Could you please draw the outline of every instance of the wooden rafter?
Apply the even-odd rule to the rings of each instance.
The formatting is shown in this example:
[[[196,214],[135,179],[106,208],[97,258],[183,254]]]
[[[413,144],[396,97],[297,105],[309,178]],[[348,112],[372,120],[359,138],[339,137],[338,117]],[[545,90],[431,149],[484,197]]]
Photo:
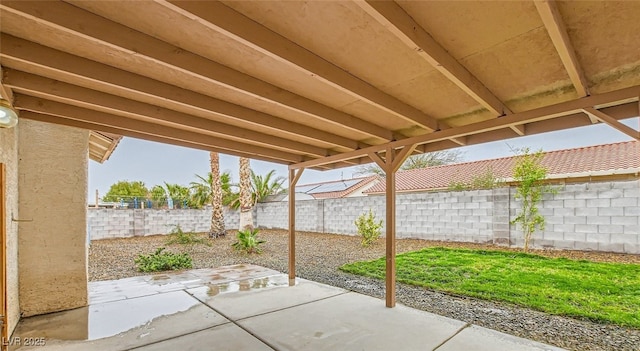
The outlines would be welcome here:
[[[589,95],[588,83],[580,64],[579,63],[574,49],[559,11],[555,2],[551,0],[535,0],[534,3],[549,35],[579,96],[582,97]]]
[[[132,100],[84,88],[19,71],[8,71],[7,76],[7,84],[15,90],[31,95],[39,95],[55,101],[63,101],[116,115],[127,116],[137,119],[174,126],[180,129],[187,127],[191,130],[225,139],[232,139],[269,146],[293,153],[304,153],[321,157],[329,154],[328,150],[270,135],[265,134],[242,128],[217,122],[202,118]]]
[[[186,141],[163,137],[148,133],[143,133],[115,127],[108,126],[87,122],[69,119],[63,117],[45,114],[29,111],[20,111],[20,118],[42,122],[68,126],[96,131],[100,131],[135,138],[162,143],[175,145],[194,149],[217,152],[241,157],[245,157],[270,162],[282,163],[281,159],[250,153],[245,153],[227,149],[220,148],[206,144],[202,144]],[[320,167],[316,170],[323,170],[330,169],[329,167]]]
[[[383,25],[406,45],[415,49],[417,53],[457,86],[498,117],[512,112],[479,80],[443,48],[439,43],[396,3],[392,1],[359,0],[355,2],[371,16]]]
[[[178,70],[197,78],[233,90],[238,93],[253,96],[278,105],[330,123],[388,141],[394,139],[393,132],[349,114],[288,91],[244,73],[232,69],[228,67],[165,42],[69,4],[61,2],[37,2],[5,1],[0,4],[0,10],[12,12],[19,16],[28,15],[43,24],[76,36],[84,37],[95,44],[126,55],[135,55],[146,60],[151,65],[159,65],[172,70]]]
[[[11,67],[14,62],[27,72],[32,68],[36,68],[47,71],[47,77],[67,82],[80,79],[85,87],[131,98],[136,97],[141,100],[150,98],[156,102],[171,101],[182,111],[190,111],[197,110],[200,114],[205,112],[227,117],[259,126],[268,128],[277,133],[286,133],[324,142],[340,147],[352,149],[368,145],[343,137],[238,105],[139,75],[77,56],[66,53],[6,34],[2,33],[0,39],[2,43],[2,50],[0,54],[4,64]]]
[[[605,113],[594,108],[584,108],[583,111],[590,116],[591,116],[625,134],[637,140],[640,140],[640,131],[634,129],[620,122],[611,116],[610,116]]]
[[[130,118],[70,105],[45,99],[19,94],[17,94],[15,106],[20,110],[24,110],[54,115],[74,120],[83,121],[105,126],[111,126],[135,132],[142,132],[175,140],[181,140],[231,150],[236,150],[245,153],[266,156],[288,162],[298,162],[305,158],[301,155],[272,149],[261,146],[253,145],[233,140],[222,139],[207,135],[140,120],[134,120]]]
[[[432,131],[438,129],[438,122],[434,118],[415,108],[380,90],[301,46],[217,1],[196,1],[192,2],[176,1],[161,2],[174,10],[183,13],[191,18],[197,16],[202,24],[275,59],[292,65],[356,98],[363,99],[404,119]]]
[[[289,168],[310,167],[346,160],[354,159],[384,150],[389,146],[394,149],[413,144],[424,144],[447,140],[455,138],[488,132],[523,124],[554,119],[559,117],[581,113],[583,109],[601,105],[613,106],[631,103],[637,105],[636,101],[640,92],[640,86],[634,86],[628,88],[565,102],[519,113],[509,115],[499,118],[447,129],[428,134],[395,141],[382,145],[373,146],[333,156],[329,156],[319,160],[306,161],[296,165],[290,165]],[[559,127],[551,129],[562,129]]]

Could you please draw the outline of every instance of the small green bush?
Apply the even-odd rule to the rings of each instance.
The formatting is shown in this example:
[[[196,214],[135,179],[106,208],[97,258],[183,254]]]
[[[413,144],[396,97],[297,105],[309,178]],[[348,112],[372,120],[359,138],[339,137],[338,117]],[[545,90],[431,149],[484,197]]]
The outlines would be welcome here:
[[[267,241],[258,239],[257,235],[259,231],[258,229],[252,229],[248,228],[237,233],[237,241],[234,243],[232,245],[234,249],[244,251],[248,253],[261,253],[262,249],[258,246],[264,243]]]
[[[371,210],[369,210],[368,214],[364,213],[359,216],[355,222],[358,232],[362,239],[361,243],[363,247],[367,247],[377,239],[380,237],[381,233],[382,223],[382,219],[376,223],[375,216]]]
[[[199,237],[197,233],[191,232],[185,232],[181,229],[180,225],[176,225],[169,235],[169,237],[167,241],[167,245],[178,244],[186,245],[203,244],[211,247],[211,244],[207,238]]]
[[[139,272],[153,272],[169,270],[174,270],[192,268],[192,258],[186,253],[180,253],[162,252],[166,249],[162,247],[156,250],[155,253],[148,255],[140,255],[133,261],[137,264]]]

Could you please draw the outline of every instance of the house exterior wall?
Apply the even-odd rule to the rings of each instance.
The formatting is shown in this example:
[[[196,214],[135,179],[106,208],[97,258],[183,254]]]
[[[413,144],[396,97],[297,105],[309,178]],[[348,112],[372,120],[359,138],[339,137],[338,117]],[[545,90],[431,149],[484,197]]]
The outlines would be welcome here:
[[[539,207],[547,222],[545,230],[534,234],[532,247],[640,253],[640,180],[628,181],[600,182],[567,185],[559,187],[557,194],[547,194]],[[515,188],[499,188],[497,189],[454,192],[410,193],[398,194],[396,199],[397,213],[397,225],[396,234],[398,238],[415,238],[432,240],[493,243],[501,245],[523,246],[522,231],[510,223],[520,210],[520,202],[514,199]],[[358,216],[372,210],[378,219],[384,219],[385,207],[385,196],[362,197],[296,201],[296,230],[303,231],[357,235],[355,221]],[[260,203],[253,212],[257,227],[271,229],[288,229],[288,202],[283,202]],[[174,210],[157,213],[158,217],[169,223],[179,223],[196,219],[188,212],[200,210]],[[127,236],[131,228],[126,226],[121,228],[99,228],[104,233],[112,231],[110,235]],[[92,230],[92,239],[108,237]],[[208,219],[207,215],[202,215],[203,221]],[[161,234],[159,227],[154,234]],[[130,212],[126,210],[108,210]],[[101,212],[106,216],[110,212]],[[182,228],[192,230],[189,226]]]
[[[0,205],[2,211],[5,211],[6,222],[5,227],[7,238],[6,246],[7,252],[6,262],[7,266],[7,311],[8,333],[11,334],[15,328],[20,317],[19,301],[18,256],[18,223],[11,220],[12,217],[19,218],[18,177],[18,129],[21,128],[22,122],[14,128],[8,129],[0,129],[0,163],[5,164],[5,181],[6,179],[5,190],[6,202]]]
[[[26,120],[21,120],[18,130],[19,217],[25,222],[19,222],[19,234],[18,251],[20,307],[23,317],[86,306],[88,301],[87,283],[86,206],[87,202],[88,156],[88,131],[74,128]]]

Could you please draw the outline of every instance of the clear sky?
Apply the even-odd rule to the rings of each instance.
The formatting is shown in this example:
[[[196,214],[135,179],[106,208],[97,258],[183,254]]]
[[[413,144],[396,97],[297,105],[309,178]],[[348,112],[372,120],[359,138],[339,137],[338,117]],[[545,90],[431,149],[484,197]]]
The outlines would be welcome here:
[[[110,185],[120,180],[141,181],[148,187],[166,182],[187,185],[196,179],[195,174],[206,175],[209,170],[209,152],[129,138],[123,138],[109,160],[102,164],[93,161],[89,162],[89,180],[88,185],[90,203],[94,198],[95,190],[98,190],[101,198],[108,190]],[[541,149],[548,151],[632,140],[631,138],[606,125],[599,124],[591,126],[488,143],[457,148],[463,153],[463,161],[472,161],[513,155],[511,148],[528,147],[533,150]],[[354,167],[321,172],[322,171],[305,170],[298,184],[310,183],[351,178],[355,171]],[[288,177],[287,166],[268,162],[251,160],[251,168],[258,174],[265,174],[274,168],[279,176]],[[237,183],[239,162],[236,156],[221,155],[220,162],[221,171],[231,171],[233,181]],[[624,120],[625,124],[638,128],[639,118]]]

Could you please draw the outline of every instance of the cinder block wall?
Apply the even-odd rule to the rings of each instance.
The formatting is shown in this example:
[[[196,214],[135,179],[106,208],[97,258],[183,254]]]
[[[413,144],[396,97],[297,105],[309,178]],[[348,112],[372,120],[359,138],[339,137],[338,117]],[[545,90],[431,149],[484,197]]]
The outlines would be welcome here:
[[[540,205],[540,211],[547,219],[546,230],[535,234],[532,243],[534,247],[640,253],[640,222],[640,181],[618,181],[557,186],[557,194],[547,194]],[[515,188],[498,189],[456,192],[412,193],[398,194],[396,199],[397,211],[397,237],[436,240],[474,242],[490,242],[502,245],[523,245],[522,232],[510,222],[520,209],[520,202],[514,199]],[[367,196],[350,198],[296,201],[296,230],[303,231],[356,235],[356,228],[354,222],[358,216],[371,210],[384,224],[385,196]],[[133,234],[135,230],[125,222],[134,223],[133,219],[119,219],[120,227],[116,224],[100,227],[90,224],[93,239],[120,236],[157,234],[170,231],[170,224],[183,223],[182,228],[186,230],[207,231],[209,214],[201,211],[199,216],[190,214],[192,210],[173,210],[169,211],[143,210],[157,212],[146,215],[153,224],[146,224],[144,234]],[[259,227],[269,229],[288,229],[288,202],[275,202],[258,204],[254,213],[255,224]],[[236,228],[237,213],[226,212],[226,222],[235,221],[228,228]],[[106,210],[90,211],[90,219],[99,213]],[[110,211],[132,213],[131,210],[107,210]]]
[[[550,247],[564,249],[591,250],[634,253],[640,253],[640,181],[622,181],[618,182],[608,182],[573,184],[560,187],[557,194],[546,196],[540,207],[540,212],[545,218],[547,223],[544,232],[535,234],[534,245],[538,247]],[[519,246],[523,245],[522,232],[517,227],[512,227],[511,243]],[[520,207],[519,201],[514,201],[514,206],[510,209],[510,214],[513,219]],[[515,189],[511,189],[511,196],[515,195]]]
[[[178,224],[183,231],[206,232],[210,229],[211,209],[177,209],[171,210],[143,209],[131,210],[96,208],[89,208],[87,216],[88,222],[88,234],[90,240],[94,240],[163,234],[169,234]],[[226,229],[239,229],[239,213],[235,211],[226,209],[224,213],[225,225]],[[254,211],[254,220],[257,215]]]
[[[25,222],[19,222],[19,238],[18,249],[20,306],[23,317],[74,308],[87,305],[87,251],[85,235],[86,231],[88,159],[87,150],[89,131],[27,120],[20,120],[18,148],[19,195],[19,218]]]

